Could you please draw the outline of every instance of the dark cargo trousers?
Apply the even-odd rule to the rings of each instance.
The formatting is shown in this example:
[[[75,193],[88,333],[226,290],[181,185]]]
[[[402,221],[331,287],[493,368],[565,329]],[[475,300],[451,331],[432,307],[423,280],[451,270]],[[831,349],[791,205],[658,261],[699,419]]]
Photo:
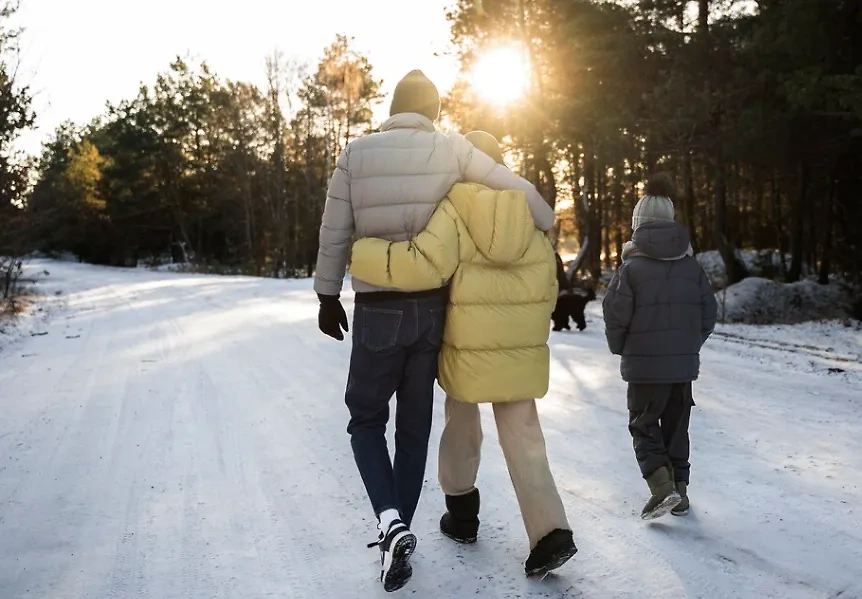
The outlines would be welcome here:
[[[662,466],[672,466],[675,481],[688,483],[690,472],[690,447],[688,431],[690,419],[691,408],[695,405],[692,394],[692,383],[671,384],[629,384],[627,395],[629,415],[629,430],[633,439],[634,451],[642,474],[645,479]]]

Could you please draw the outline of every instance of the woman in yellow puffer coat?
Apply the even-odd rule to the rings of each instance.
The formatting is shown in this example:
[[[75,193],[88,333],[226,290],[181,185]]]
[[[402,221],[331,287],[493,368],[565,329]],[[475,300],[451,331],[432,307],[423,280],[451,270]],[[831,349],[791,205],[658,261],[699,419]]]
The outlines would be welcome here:
[[[434,290],[449,282],[449,300],[442,348],[439,360],[439,383],[446,393],[446,422],[439,447],[439,480],[446,497],[447,512],[441,520],[441,531],[460,543],[475,543],[478,531],[479,493],[475,486],[482,438],[478,403],[493,403],[500,441],[517,496],[531,548],[525,567],[527,575],[542,575],[566,562],[576,551],[571,530],[547,460],[546,449],[534,399],[547,394],[550,359],[548,345],[550,319],[557,297],[555,254],[549,240],[535,227],[523,191],[494,191],[476,184],[455,184],[435,212],[424,231],[410,241],[394,242],[372,238],[359,239],[353,246],[350,274],[374,285],[406,291]],[[474,132],[465,136],[479,149],[504,164],[496,139],[486,133]]]

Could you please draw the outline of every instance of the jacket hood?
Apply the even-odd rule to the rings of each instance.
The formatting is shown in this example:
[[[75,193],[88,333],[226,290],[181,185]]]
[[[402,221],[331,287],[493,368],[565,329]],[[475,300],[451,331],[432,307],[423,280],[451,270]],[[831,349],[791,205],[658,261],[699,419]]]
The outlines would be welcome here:
[[[686,229],[680,224],[676,222],[652,222],[641,225],[633,234],[631,244],[623,249],[623,261],[630,257],[643,256],[659,260],[674,260],[682,258],[690,253],[690,238]]]
[[[464,223],[474,243],[485,258],[496,264],[511,264],[521,258],[526,252],[535,233],[536,229],[524,192],[515,190],[497,191],[476,184],[456,184],[451,189],[448,197]]]

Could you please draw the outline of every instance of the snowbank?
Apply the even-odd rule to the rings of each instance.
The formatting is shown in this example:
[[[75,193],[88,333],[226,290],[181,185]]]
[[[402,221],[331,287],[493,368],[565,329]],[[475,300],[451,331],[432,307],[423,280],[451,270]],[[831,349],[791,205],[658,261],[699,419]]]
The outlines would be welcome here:
[[[780,254],[777,250],[737,250],[736,254],[748,271],[749,275],[755,277],[774,278],[781,274],[782,270]],[[724,262],[718,250],[713,250],[697,254],[696,259],[704,269],[709,277],[714,289],[723,289],[727,284],[727,277]],[[789,265],[791,256],[785,255],[785,265]]]
[[[737,250],[736,254],[746,268],[750,276],[766,278],[778,278],[782,275],[784,268],[781,264],[780,253],[776,250]],[[727,279],[725,266],[720,253],[716,250],[698,253],[695,257],[707,274],[715,291],[727,287]],[[560,255],[567,270],[577,257],[577,253],[565,252],[561,251]],[[616,270],[603,270],[600,283],[607,285]],[[788,253],[785,257],[785,265],[789,267],[791,257]],[[803,277],[811,274],[803,267]]]
[[[139,264],[138,268],[146,268],[146,269],[158,272],[173,272],[190,273],[194,272],[194,265],[186,262],[179,262],[177,263],[166,263],[154,265]]]
[[[794,283],[784,284],[757,277],[750,277],[716,294],[719,307],[719,321],[731,323],[764,324],[790,324],[816,320],[846,318],[851,295],[846,287],[837,283],[822,285],[810,280],[805,280]]]
[[[75,263],[80,262],[80,258],[71,252],[66,251],[56,252],[45,252],[38,250],[32,252],[26,256],[26,259],[31,260],[51,260],[61,262],[73,262]]]
[[[17,314],[0,313],[0,353],[4,353],[22,337],[44,335],[50,317],[64,307],[66,300],[61,289],[50,280],[50,271],[46,266],[51,262],[42,260],[33,260],[25,263],[22,275],[20,301],[24,306],[23,310]]]

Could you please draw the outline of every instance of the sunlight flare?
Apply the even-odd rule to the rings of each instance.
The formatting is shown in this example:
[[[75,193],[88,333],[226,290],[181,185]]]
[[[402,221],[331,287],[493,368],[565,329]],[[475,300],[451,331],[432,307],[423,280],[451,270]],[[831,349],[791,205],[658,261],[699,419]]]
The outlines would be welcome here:
[[[529,60],[526,52],[521,45],[513,43],[486,49],[479,56],[470,74],[470,83],[472,87],[482,100],[499,107],[505,107],[516,102],[525,96],[530,84],[531,75]]]

